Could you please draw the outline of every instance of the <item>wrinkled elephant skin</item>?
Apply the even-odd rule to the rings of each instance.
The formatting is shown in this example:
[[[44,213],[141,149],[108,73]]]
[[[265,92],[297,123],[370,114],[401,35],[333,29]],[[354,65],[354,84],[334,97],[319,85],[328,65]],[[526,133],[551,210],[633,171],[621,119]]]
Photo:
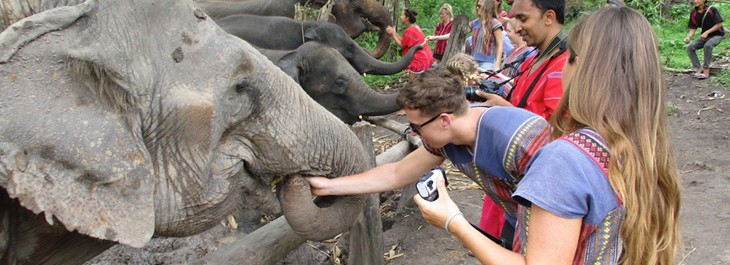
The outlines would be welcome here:
[[[9,60],[0,65],[0,164],[0,260],[10,263],[32,264],[81,263],[99,250],[86,247],[94,244],[105,247],[116,242],[141,248],[152,236],[186,236],[210,229],[235,208],[255,208],[243,194],[261,194],[275,198],[270,189],[274,177],[304,174],[334,177],[365,171],[367,158],[358,140],[348,127],[311,99],[294,81],[247,43],[226,33],[189,0],[160,0],[90,1],[81,8],[54,9],[36,14],[8,27],[0,36],[0,44],[17,44],[16,48],[0,50]],[[336,233],[355,218],[360,208],[357,199],[345,198],[338,209],[317,210],[318,215],[349,213],[327,220],[342,220],[337,224],[309,224],[305,221],[289,223],[302,237],[314,239],[320,235]],[[311,220],[311,202],[281,202],[287,220]],[[78,15],[57,31],[44,34],[23,34],[27,31],[36,32],[70,14]],[[287,188],[281,199],[311,196],[307,189]],[[2,42],[3,38],[17,38],[15,42]],[[31,216],[27,218],[15,218],[16,213]],[[32,225],[17,222],[34,219]]]

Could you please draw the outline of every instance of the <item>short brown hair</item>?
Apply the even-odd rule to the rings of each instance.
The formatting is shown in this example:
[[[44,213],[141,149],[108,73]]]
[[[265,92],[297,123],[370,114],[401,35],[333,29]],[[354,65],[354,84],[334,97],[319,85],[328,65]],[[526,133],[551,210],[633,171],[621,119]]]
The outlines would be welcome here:
[[[411,109],[420,110],[422,114],[430,116],[445,112],[452,112],[457,116],[467,112],[469,102],[466,99],[462,83],[459,77],[444,70],[440,70],[430,69],[421,74],[400,90],[396,100],[401,107]]]

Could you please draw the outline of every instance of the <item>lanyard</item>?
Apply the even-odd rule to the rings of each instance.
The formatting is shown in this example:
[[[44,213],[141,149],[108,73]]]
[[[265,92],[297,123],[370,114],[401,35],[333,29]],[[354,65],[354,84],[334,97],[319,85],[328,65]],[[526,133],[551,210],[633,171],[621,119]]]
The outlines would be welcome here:
[[[561,29],[561,30],[551,41],[546,48],[545,51],[540,51],[537,58],[532,62],[534,63],[530,66],[530,70],[534,64],[540,61],[550,54],[554,49],[560,46],[563,44],[567,35],[564,30]]]

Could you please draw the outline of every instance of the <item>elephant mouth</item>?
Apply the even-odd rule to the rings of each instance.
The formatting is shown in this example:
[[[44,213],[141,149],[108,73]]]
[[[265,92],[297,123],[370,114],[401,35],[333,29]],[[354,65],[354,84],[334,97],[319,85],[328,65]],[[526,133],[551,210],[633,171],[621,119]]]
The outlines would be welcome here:
[[[364,203],[364,196],[360,195],[354,196],[335,196],[317,197],[313,199],[309,183],[305,178],[306,175],[296,174],[288,175],[284,180],[277,184],[277,195],[281,204],[282,211],[289,224],[296,233],[307,240],[318,241],[322,241],[330,239],[347,230],[357,217],[362,210]]]

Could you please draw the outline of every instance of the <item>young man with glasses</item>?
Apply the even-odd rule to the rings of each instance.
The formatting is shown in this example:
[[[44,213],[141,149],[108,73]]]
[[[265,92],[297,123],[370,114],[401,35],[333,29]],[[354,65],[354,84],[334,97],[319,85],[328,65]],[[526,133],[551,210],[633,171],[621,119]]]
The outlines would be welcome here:
[[[415,79],[399,92],[397,102],[402,106],[409,121],[412,133],[420,136],[424,144],[398,162],[382,165],[360,174],[330,179],[322,177],[308,177],[314,195],[320,196],[335,195],[366,194],[388,191],[414,184],[423,174],[440,165],[448,158],[461,171],[481,186],[487,195],[491,198],[513,218],[515,217],[517,204],[510,196],[524,174],[527,163],[536,151],[548,142],[550,131],[548,123],[541,117],[520,108],[471,106],[465,97],[464,89],[459,78],[443,70],[428,70]],[[502,235],[510,238],[514,235]]]

